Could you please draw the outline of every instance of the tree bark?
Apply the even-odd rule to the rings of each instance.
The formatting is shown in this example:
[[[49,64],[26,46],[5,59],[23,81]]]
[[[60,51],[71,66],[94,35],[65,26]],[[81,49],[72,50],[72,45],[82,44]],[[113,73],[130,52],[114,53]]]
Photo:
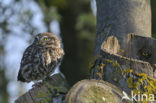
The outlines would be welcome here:
[[[151,11],[150,0],[96,0],[97,8],[97,25],[96,30],[95,49],[95,54],[99,54],[100,52],[100,47],[103,41],[109,36],[114,35],[119,41],[122,44],[123,41],[127,34],[132,33],[136,33],[134,34],[147,37],[151,37]],[[122,45],[120,46],[122,47]]]
[[[156,65],[156,58],[155,54],[156,50],[155,48],[156,40],[148,37],[143,37],[132,34],[128,34],[127,41],[125,44],[126,49],[122,51],[121,52],[120,45],[117,38],[113,36],[108,37],[107,40],[102,43],[101,47],[101,51],[100,55],[97,59],[91,70],[91,78],[94,79],[101,79],[110,83],[120,88],[124,91],[129,95],[132,96],[132,91],[134,94],[138,94],[138,93],[142,95],[146,94],[147,95],[151,94],[155,96],[156,92]],[[140,102],[146,102],[148,101],[150,97],[147,97],[147,100],[143,99],[144,100]],[[137,102],[141,100],[136,99],[136,103]],[[148,53],[146,55],[146,51],[147,49]],[[152,101],[151,101],[150,103],[156,103]],[[129,55],[128,56],[128,57],[125,56]]]

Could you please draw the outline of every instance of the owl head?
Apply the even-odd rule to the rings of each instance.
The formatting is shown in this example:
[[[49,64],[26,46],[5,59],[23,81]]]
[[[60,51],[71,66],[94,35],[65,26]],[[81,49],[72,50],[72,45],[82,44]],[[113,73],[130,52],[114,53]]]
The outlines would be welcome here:
[[[56,48],[60,48],[60,40],[55,34],[46,32],[45,33],[41,33],[37,35],[36,35],[35,39],[33,43],[34,44],[41,47],[49,47]]]

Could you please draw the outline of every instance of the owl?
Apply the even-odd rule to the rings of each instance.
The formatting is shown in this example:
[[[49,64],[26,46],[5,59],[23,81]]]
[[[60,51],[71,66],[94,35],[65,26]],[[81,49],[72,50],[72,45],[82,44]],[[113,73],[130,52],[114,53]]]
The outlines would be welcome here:
[[[54,34],[52,33],[41,33],[37,35],[36,36],[32,44],[28,47],[26,49],[23,55],[20,66],[20,71],[19,69],[17,80],[23,82],[27,82],[39,80],[43,80],[51,75],[54,71],[56,67],[56,66],[60,64],[64,55],[64,51],[61,47],[60,39]]]

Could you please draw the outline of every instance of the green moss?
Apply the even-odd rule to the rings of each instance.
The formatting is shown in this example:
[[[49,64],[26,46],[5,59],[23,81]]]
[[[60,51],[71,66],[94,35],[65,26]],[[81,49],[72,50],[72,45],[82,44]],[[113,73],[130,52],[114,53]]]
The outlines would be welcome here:
[[[122,74],[122,69],[120,65],[116,60],[106,59],[104,61],[97,65],[96,66],[97,72],[96,73],[98,78],[101,79],[105,80],[104,75],[106,65],[108,65],[108,64],[112,66],[113,70],[112,73],[114,74],[110,74],[113,76],[113,82],[114,80],[117,84],[122,77],[123,79],[123,74],[122,76],[123,72]]]
[[[118,62],[114,62],[113,61],[112,66],[117,67],[119,66],[119,63]]]
[[[120,65],[116,60],[106,59],[105,58],[105,62],[110,64],[114,67],[120,67]]]
[[[41,91],[40,90],[37,94],[38,100],[34,102],[37,103],[49,103],[51,100],[51,96],[52,98],[51,92],[50,94],[48,90],[46,93],[45,93]]]
[[[82,95],[79,97],[81,101],[88,103],[94,103],[92,102],[101,103],[106,103],[104,102],[111,103],[116,103],[117,100],[118,102],[117,97],[114,92],[113,92],[109,89],[101,86],[95,85],[97,86],[93,86],[87,89],[86,87],[85,91],[83,91]],[[113,99],[111,98],[114,97]],[[91,95],[88,95],[89,94]]]
[[[25,103],[29,103],[27,100]]]
[[[105,64],[101,63],[102,64],[97,65],[98,72],[97,73],[98,77],[101,79],[103,79],[103,71]]]
[[[98,58],[98,56],[94,56],[89,63],[89,69],[91,69],[95,64]]]
[[[125,52],[125,50],[121,49],[119,51],[124,54]]]
[[[46,92],[40,91],[39,90],[37,94],[38,100],[37,99],[36,103],[51,103],[52,99],[52,97],[57,97],[61,94],[58,93],[62,92],[66,93],[68,91],[65,87],[57,86],[57,87],[52,85],[48,83],[45,84],[48,89],[49,90],[44,91]]]
[[[111,64],[111,65],[113,68],[113,74],[111,74],[113,77],[113,82],[114,80],[117,84],[119,81],[119,79],[120,81],[123,77],[122,73],[123,75],[122,70],[122,69],[119,63],[115,60],[106,59],[105,62]]]
[[[113,63],[113,61],[109,59],[104,60],[109,63]]]

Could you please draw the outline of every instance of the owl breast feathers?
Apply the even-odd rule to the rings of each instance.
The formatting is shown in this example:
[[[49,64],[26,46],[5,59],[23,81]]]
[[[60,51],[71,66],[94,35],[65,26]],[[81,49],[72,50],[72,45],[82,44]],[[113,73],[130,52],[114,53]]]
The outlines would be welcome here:
[[[20,68],[17,79],[20,81],[24,82],[28,82],[36,80],[40,80],[44,79],[50,75],[52,73],[53,73],[57,65],[60,64],[64,54],[63,48],[62,50],[61,46],[60,39],[55,35],[51,33],[41,33],[36,36],[34,41],[25,51],[22,58]]]

